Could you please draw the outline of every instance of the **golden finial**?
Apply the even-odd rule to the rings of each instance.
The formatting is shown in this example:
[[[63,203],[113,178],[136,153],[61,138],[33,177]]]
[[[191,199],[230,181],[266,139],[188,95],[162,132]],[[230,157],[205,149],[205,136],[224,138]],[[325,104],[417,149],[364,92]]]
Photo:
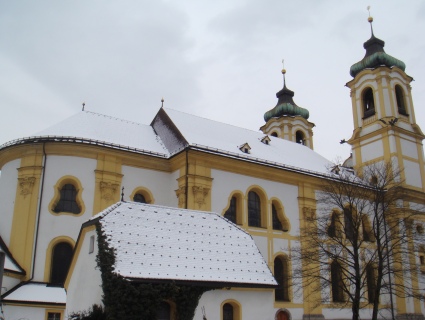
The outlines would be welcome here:
[[[284,59],[282,59],[282,70],[281,71],[283,75],[286,74],[286,69],[284,67]]]
[[[370,10],[371,6],[368,6],[367,9],[369,13],[368,22],[371,23],[373,22],[373,18],[370,14]]]

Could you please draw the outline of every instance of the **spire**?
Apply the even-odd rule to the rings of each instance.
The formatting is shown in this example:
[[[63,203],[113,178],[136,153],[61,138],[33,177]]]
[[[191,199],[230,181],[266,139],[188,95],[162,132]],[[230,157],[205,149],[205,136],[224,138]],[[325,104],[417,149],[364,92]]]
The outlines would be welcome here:
[[[370,6],[366,7],[369,12],[368,22],[370,23],[371,33],[371,38],[364,43],[363,46],[366,51],[364,58],[360,61],[352,65],[350,69],[350,75],[354,77],[360,72],[365,69],[373,69],[383,65],[391,68],[391,67],[395,66],[399,68],[404,71],[405,69],[405,63],[387,54],[384,49],[385,43],[384,41],[374,36],[373,27],[372,23],[374,18],[370,14]]]
[[[266,122],[272,118],[278,118],[282,116],[300,116],[308,120],[309,114],[308,110],[297,106],[293,100],[294,92],[290,90],[286,87],[286,80],[285,76],[286,74],[286,70],[284,67],[281,71],[283,78],[283,87],[280,91],[276,93],[276,97],[279,99],[275,107],[264,114],[264,119]]]
[[[373,31],[373,25],[372,27],[373,18],[370,14],[370,6],[368,6],[367,9],[369,13],[368,21],[370,24],[371,30],[371,34],[372,38],[374,36]]]

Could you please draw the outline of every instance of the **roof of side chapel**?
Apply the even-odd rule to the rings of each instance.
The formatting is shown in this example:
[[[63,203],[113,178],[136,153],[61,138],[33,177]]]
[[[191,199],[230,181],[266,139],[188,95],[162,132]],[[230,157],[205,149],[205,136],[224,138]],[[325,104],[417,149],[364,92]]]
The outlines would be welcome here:
[[[106,237],[108,246],[114,249],[116,255],[115,260],[114,271],[126,278],[134,280],[170,280],[186,282],[198,282],[214,284],[226,284],[234,286],[261,287],[268,287],[276,285],[275,279],[251,236],[240,228],[219,215],[214,213],[129,202],[119,202],[91,219],[100,223],[102,231]]]

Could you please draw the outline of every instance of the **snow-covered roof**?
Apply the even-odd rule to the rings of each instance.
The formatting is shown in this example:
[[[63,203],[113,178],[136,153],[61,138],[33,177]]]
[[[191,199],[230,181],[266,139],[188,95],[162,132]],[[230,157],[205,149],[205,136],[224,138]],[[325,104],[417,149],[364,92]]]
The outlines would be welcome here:
[[[169,157],[189,146],[211,152],[219,153],[224,156],[235,157],[249,161],[258,161],[265,164],[317,174],[328,174],[328,169],[332,164],[326,159],[306,146],[276,137],[269,137],[270,143],[263,143],[264,133],[246,129],[166,108],[161,108],[151,125],[147,125],[119,119],[87,111],[81,111],[67,119],[30,137],[16,140],[3,144],[0,148],[24,142],[39,142],[40,138],[52,141],[59,141],[95,144],[136,152],[146,153],[165,158]],[[247,143],[250,147],[249,154],[243,152],[239,147]]]
[[[206,283],[224,283],[230,286],[266,287],[277,285],[274,278],[251,236],[240,228],[219,215],[214,213],[174,208],[130,202],[120,202],[91,219],[99,219],[103,231],[107,238],[108,244],[116,252],[115,272],[126,278],[145,280],[161,280],[192,281]]]
[[[60,304],[66,304],[66,292],[64,288],[60,287],[50,286],[45,283],[26,283],[8,292],[4,295],[2,299],[7,302],[12,302],[10,301],[18,302],[37,303]]]
[[[168,152],[162,143],[160,138],[156,134],[151,126],[112,117],[88,111],[80,111],[74,115],[56,124],[25,139],[43,137],[57,137],[62,138],[64,137],[84,139],[84,143],[105,143],[113,147],[123,147],[168,156]]]
[[[327,175],[331,162],[309,148],[303,145],[279,138],[270,136],[270,144],[261,143],[265,133],[250,130],[219,122],[174,110],[173,109],[163,108],[163,109],[188,143],[193,146],[206,147],[211,150],[215,150],[227,153],[243,155],[244,157],[276,163],[303,170],[312,171]],[[238,148],[246,143],[251,147],[249,157]]]
[[[1,237],[0,235],[0,251],[5,253],[5,261],[4,268],[6,271],[18,273],[25,274],[25,272],[15,259],[13,257],[11,253]]]

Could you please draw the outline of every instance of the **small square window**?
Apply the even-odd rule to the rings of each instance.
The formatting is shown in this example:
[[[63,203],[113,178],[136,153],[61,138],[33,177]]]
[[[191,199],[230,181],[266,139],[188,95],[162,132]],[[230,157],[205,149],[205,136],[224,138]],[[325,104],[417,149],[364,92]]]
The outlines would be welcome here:
[[[49,312],[47,316],[47,320],[61,320],[61,314],[59,313],[55,313]]]

